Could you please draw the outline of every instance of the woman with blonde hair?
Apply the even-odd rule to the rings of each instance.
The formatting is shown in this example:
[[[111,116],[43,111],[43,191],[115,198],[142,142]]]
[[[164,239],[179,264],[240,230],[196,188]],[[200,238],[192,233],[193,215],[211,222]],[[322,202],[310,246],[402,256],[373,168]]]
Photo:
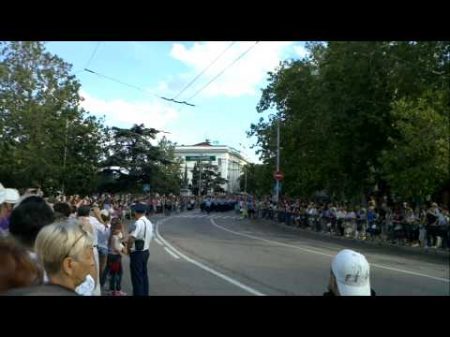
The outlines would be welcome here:
[[[95,279],[96,269],[94,257],[94,242],[92,234],[84,228],[83,224],[78,222],[74,223],[55,223],[44,227],[39,233],[36,239],[35,246],[35,251],[37,256],[48,276],[48,283],[34,287],[18,289],[9,293],[11,295],[26,295],[37,296],[42,295],[46,296],[51,295],[72,296],[77,294],[86,295],[92,295],[95,285]]]

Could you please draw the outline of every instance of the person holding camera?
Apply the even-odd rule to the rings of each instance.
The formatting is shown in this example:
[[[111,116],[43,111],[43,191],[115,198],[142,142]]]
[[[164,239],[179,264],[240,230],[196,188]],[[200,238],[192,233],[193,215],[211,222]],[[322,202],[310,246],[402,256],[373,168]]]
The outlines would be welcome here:
[[[136,221],[131,232],[130,231],[127,247],[130,254],[130,270],[133,289],[133,296],[149,296],[149,286],[147,265],[150,253],[149,252],[150,242],[153,236],[153,224],[146,218],[145,213],[147,209],[146,205],[141,203],[136,203],[132,208],[134,215]]]

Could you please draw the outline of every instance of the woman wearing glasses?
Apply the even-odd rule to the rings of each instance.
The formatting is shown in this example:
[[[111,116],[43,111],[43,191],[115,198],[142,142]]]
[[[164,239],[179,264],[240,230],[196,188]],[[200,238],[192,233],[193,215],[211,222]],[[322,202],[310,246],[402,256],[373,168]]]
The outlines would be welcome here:
[[[35,246],[35,251],[44,268],[48,275],[48,283],[38,286],[13,290],[7,295],[44,296],[54,295],[63,296],[70,296],[77,295],[77,289],[81,286],[92,289],[85,289],[83,293],[93,292],[95,285],[94,277],[96,273],[96,269],[94,257],[94,243],[92,235],[84,229],[82,224],[78,223],[66,224],[68,223],[56,223],[45,227],[40,231],[36,239]]]

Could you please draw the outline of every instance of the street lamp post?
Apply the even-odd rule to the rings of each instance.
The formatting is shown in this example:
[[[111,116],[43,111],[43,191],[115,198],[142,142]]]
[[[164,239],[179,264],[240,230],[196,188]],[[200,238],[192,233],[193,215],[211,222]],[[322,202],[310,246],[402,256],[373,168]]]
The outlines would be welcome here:
[[[243,165],[244,177],[245,181],[244,186],[244,192],[247,193],[247,170],[248,168],[246,164],[244,167]],[[241,143],[238,144],[244,149],[248,149]]]
[[[245,183],[244,188],[244,192],[247,193],[247,167],[242,168],[244,169]]]
[[[276,161],[276,171],[279,172],[280,170],[280,119],[278,119],[277,124],[277,139],[276,146],[277,144]],[[276,179],[276,189],[275,200],[278,204],[279,199],[279,195],[280,183],[279,179]]]
[[[67,141],[69,124],[69,120],[67,118],[66,120],[65,137],[64,148],[63,167],[63,176],[61,192],[63,196],[65,193],[65,171],[66,167],[67,149]]]
[[[202,181],[201,172],[201,162],[199,159],[198,163],[199,169],[199,186],[198,195],[200,198],[201,194],[201,179]]]

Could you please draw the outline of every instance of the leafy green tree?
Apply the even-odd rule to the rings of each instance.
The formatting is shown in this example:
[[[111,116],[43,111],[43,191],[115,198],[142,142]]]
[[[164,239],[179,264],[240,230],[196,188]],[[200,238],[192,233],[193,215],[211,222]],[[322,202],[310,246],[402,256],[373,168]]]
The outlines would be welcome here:
[[[159,147],[152,145],[151,141],[155,139],[159,131],[153,128],[147,128],[142,124],[134,124],[130,129],[113,127],[109,131],[109,136],[110,142],[105,160],[101,165],[104,167],[120,168],[116,185],[116,189],[137,192],[141,192],[143,184],[149,184],[153,175],[156,170],[155,163],[162,159],[161,153]]]
[[[38,185],[48,191],[64,188],[68,190],[83,189],[91,189],[95,179],[95,168],[102,145],[102,121],[87,115],[87,112],[80,108],[79,84],[74,75],[70,74],[71,66],[55,55],[45,51],[43,42],[0,42],[0,158],[0,180],[3,184],[20,188]]]
[[[448,106],[443,105],[443,96],[433,91],[429,91],[422,96],[414,100],[402,99],[394,103],[393,114],[395,119],[394,126],[398,136],[389,139],[390,147],[384,151],[380,158],[387,181],[391,187],[394,194],[405,199],[423,201],[450,180],[449,173],[449,156],[450,150],[449,146],[450,136]]]
[[[166,194],[170,193],[178,195],[182,184],[182,176],[180,172],[181,163],[181,159],[176,159],[174,152],[175,148],[175,144],[163,137],[158,144],[161,158],[155,164],[154,175],[150,179],[154,191]]]
[[[359,201],[377,189],[381,195],[393,189],[400,193],[398,173],[402,167],[407,171],[409,163],[393,162],[393,148],[405,143],[428,119],[442,126],[448,119],[450,69],[450,43],[437,41],[423,42],[406,41],[396,42],[342,42],[314,43],[307,45],[310,56],[297,60],[283,61],[276,70],[268,74],[268,84],[263,91],[256,111],[270,113],[268,119],[260,118],[258,122],[250,126],[248,136],[256,136],[260,157],[268,172],[261,179],[273,182],[272,173],[275,169],[276,125],[280,124],[281,168],[285,175],[283,190],[286,194],[310,197],[316,192],[324,190],[335,199]],[[414,191],[437,191],[448,185],[440,172],[436,173],[439,177],[430,182],[415,181]],[[440,127],[441,136],[436,136],[442,144],[449,138],[441,135],[447,132]],[[410,118],[408,123],[399,123],[409,113],[418,118]],[[440,146],[439,154],[433,157],[441,157],[447,148]],[[413,182],[403,179],[404,190]],[[403,152],[415,152],[414,147]]]
[[[191,188],[194,195],[198,195],[199,191],[201,195],[206,195],[212,192],[224,192],[222,185],[227,183],[227,180],[221,176],[220,172],[218,172],[218,166],[213,164],[209,162],[203,162],[199,161],[194,164],[192,171],[192,183]]]

